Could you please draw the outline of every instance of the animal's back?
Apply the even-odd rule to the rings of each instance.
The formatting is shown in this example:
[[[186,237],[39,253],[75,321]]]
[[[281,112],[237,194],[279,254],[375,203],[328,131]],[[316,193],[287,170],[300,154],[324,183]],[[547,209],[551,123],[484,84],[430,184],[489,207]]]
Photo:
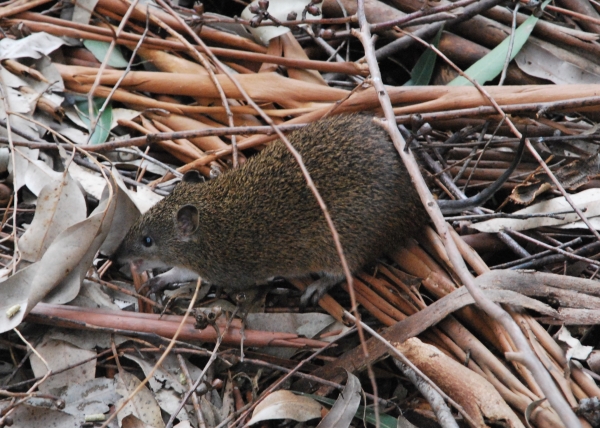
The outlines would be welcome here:
[[[179,201],[185,196],[192,205],[199,201],[200,221],[199,236],[193,246],[189,245],[191,268],[197,271],[208,281],[236,288],[242,288],[274,276],[293,276],[321,272],[339,276],[342,269],[327,223],[294,158],[282,142],[276,141],[238,170],[229,172],[207,184],[184,184],[175,189],[173,197]],[[418,232],[427,217],[409,176],[386,131],[372,121],[372,117],[365,115],[345,115],[318,121],[287,137],[300,154],[332,217],[351,270],[355,270],[400,245],[405,238]]]

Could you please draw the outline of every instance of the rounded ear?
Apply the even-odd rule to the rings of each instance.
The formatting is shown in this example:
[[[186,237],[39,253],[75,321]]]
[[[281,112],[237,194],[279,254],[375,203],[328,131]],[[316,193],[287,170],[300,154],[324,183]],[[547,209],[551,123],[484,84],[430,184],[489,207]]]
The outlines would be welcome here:
[[[184,174],[182,178],[182,182],[189,183],[202,183],[205,181],[204,179],[197,170],[189,170]]]
[[[198,228],[199,224],[199,214],[198,210],[195,206],[191,205],[185,205],[181,207],[177,213],[177,224],[178,230],[181,235],[185,237],[189,236],[195,232]]]

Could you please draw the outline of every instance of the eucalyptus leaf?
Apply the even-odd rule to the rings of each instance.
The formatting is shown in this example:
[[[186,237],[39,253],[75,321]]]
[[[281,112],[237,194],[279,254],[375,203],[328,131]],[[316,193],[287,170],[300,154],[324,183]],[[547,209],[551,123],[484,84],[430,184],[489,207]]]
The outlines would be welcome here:
[[[349,427],[355,415],[361,399],[361,386],[360,382],[356,376],[349,372],[347,372],[348,379],[346,385],[327,415],[322,420],[316,428],[345,428]]]
[[[502,72],[509,49],[511,38],[508,37],[495,48],[465,71],[465,74],[480,84],[483,84],[495,78]],[[511,61],[520,51],[529,37],[539,18],[531,14],[515,31],[514,38],[510,58]],[[450,86],[467,86],[472,85],[464,76],[459,76],[447,84]],[[542,10],[551,0],[547,0],[541,6]]]
[[[90,138],[89,144],[100,144],[106,142],[112,125],[112,116],[113,116],[111,103],[109,103],[105,110],[102,113],[96,124],[94,131]],[[91,122],[89,118],[89,106],[87,100],[76,102],[77,112],[79,117],[90,131]],[[94,117],[97,117],[99,111],[105,100],[101,98],[94,98],[93,105],[93,113]]]
[[[370,424],[375,426],[376,422],[375,413],[372,408],[366,408],[363,406],[359,406],[355,414],[355,418],[361,419]],[[380,412],[379,417],[380,421],[379,428],[397,428],[397,419],[389,415]],[[298,394],[313,398],[317,401],[327,405],[332,406],[335,404],[336,400],[311,394],[307,394],[299,392],[295,392]]]
[[[435,66],[437,55],[431,48],[428,48],[419,58],[411,72],[411,78],[402,86],[427,86],[430,82]],[[443,25],[438,31],[432,43],[433,46],[438,47],[443,31]]]
[[[97,41],[93,40],[83,40],[84,46],[95,56],[98,61],[103,62],[110,46],[108,42]],[[112,51],[108,60],[107,64],[112,67],[121,69],[127,67],[128,61],[124,57],[119,47],[115,46]]]

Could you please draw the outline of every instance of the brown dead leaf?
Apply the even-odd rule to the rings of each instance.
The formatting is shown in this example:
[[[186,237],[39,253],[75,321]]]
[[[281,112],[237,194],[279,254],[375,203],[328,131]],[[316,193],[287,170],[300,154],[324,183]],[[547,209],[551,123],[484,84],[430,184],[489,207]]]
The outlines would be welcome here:
[[[402,343],[394,344],[396,348],[410,360],[447,394],[461,405],[465,410],[482,428],[487,426],[484,420],[506,424],[510,427],[524,427],[520,420],[498,393],[492,384],[474,372],[442,353],[435,347],[424,343],[415,337]]]
[[[591,180],[600,177],[600,153],[585,159],[578,159],[562,167],[554,173],[555,176],[564,188],[570,190],[575,190]],[[537,196],[545,192],[553,187],[553,183],[549,176],[543,171],[539,171],[527,179],[525,183],[517,185],[513,190],[509,198],[514,202],[518,204],[525,205],[531,204]]]

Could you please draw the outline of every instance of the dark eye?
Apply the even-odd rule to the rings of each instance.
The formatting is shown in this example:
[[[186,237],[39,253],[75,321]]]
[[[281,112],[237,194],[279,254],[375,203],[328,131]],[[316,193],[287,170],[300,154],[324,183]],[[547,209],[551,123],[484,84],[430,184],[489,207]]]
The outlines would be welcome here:
[[[142,238],[142,243],[145,247],[149,247],[153,245],[153,241],[151,237],[147,236],[146,236]]]

